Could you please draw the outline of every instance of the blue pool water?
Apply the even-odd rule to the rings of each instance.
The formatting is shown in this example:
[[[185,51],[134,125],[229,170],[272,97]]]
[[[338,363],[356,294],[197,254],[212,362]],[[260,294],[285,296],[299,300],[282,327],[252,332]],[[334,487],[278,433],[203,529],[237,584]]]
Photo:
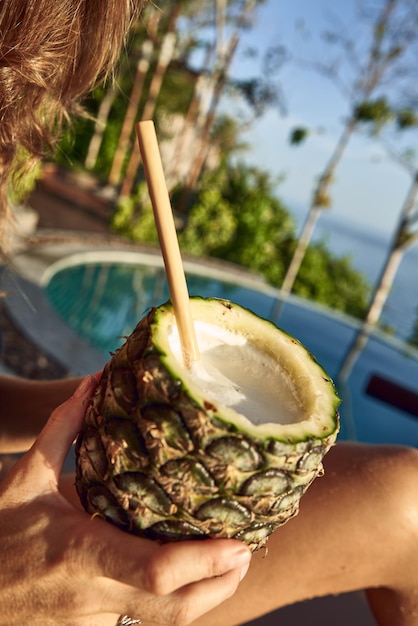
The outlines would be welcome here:
[[[167,300],[169,296],[164,269],[157,263],[125,263],[101,259],[95,262],[73,262],[50,271],[45,286],[46,294],[52,305],[74,331],[102,352],[105,357],[118,348],[147,310]],[[412,391],[418,391],[418,352],[397,341],[388,339],[381,334],[372,334],[348,378],[347,389],[338,389],[343,401],[341,407],[342,426],[341,437],[365,442],[406,444],[418,447],[418,418],[387,403],[376,399],[366,393],[367,384],[374,374]],[[296,298],[290,298],[281,311],[280,318],[271,320],[301,341],[335,380],[347,350],[358,330],[357,323],[349,318],[339,315]],[[251,285],[226,272],[213,273],[193,268],[186,269],[190,295],[227,298],[250,309],[266,319],[272,319],[278,292],[264,285]]]

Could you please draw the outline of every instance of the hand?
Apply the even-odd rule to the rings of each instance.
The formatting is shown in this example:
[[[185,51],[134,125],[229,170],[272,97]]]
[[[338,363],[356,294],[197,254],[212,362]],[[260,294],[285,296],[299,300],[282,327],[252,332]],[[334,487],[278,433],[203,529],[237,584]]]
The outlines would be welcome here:
[[[58,478],[68,451],[81,425],[85,407],[97,383],[95,377],[88,377],[81,384],[70,399],[55,410],[30,451],[16,464],[0,487],[0,626],[16,626],[27,623],[38,626],[116,626],[119,615],[124,614],[158,624],[188,624],[232,595],[246,571],[250,558],[249,550],[242,543],[232,540],[193,541],[161,546],[155,542],[132,536],[97,518],[93,518],[71,505],[58,490]]]

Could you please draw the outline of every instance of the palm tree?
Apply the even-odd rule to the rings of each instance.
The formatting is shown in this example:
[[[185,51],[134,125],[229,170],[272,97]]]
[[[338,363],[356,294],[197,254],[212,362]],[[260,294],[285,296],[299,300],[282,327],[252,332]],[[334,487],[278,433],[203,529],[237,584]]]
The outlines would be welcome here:
[[[392,240],[391,245],[372,296],[367,313],[360,330],[349,347],[343,360],[338,376],[340,387],[345,388],[347,380],[359,355],[365,346],[372,331],[376,326],[380,318],[382,311],[391,289],[396,274],[404,254],[410,248],[418,241],[418,232],[414,232],[411,228],[418,222],[418,211],[416,207],[418,199],[418,168],[412,172],[412,181],[404,202]]]
[[[210,74],[197,81],[194,98],[191,104],[187,121],[188,126],[193,125],[195,132],[195,146],[193,151],[194,155],[191,161],[191,166],[184,182],[183,193],[176,208],[180,212],[185,212],[191,194],[196,185],[207,159],[211,144],[211,133],[215,123],[218,106],[226,84],[229,70],[238,46],[242,29],[248,22],[255,7],[260,0],[245,0],[236,19],[236,27],[227,41],[225,41],[225,33],[227,14],[227,0],[216,0],[216,40],[214,48],[215,54],[213,69]],[[204,102],[208,103],[205,112],[202,111]]]
[[[314,191],[307,218],[281,287],[281,300],[278,304],[276,313],[280,313],[283,303],[292,290],[295,281],[321,211],[331,205],[330,188],[335,177],[335,173],[350,140],[360,122],[373,121],[367,116],[363,118],[365,107],[369,116],[374,107],[365,106],[371,102],[374,94],[388,77],[397,78],[394,71],[405,54],[416,40],[418,32],[418,7],[403,0],[385,0],[382,7],[372,25],[371,45],[365,63],[359,63],[357,59],[352,59],[358,67],[358,71],[349,94],[350,104],[350,112],[340,137]],[[348,53],[352,54],[353,49],[351,40],[342,41]]]

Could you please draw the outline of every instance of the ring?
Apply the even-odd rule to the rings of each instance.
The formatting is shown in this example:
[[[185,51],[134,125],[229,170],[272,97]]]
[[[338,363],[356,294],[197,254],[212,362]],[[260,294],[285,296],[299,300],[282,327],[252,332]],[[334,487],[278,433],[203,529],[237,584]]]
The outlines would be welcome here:
[[[142,620],[138,619],[131,618],[127,615],[121,615],[118,621],[117,626],[133,626],[138,624],[142,624]]]

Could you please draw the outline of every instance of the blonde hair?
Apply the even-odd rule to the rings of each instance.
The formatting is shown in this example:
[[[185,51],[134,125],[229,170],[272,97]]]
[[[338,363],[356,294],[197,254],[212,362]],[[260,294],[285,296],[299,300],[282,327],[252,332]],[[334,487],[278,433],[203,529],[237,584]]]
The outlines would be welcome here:
[[[0,0],[0,233],[4,232],[4,225],[9,214],[7,202],[7,190],[10,180],[21,172],[23,158],[26,166],[33,164],[52,148],[58,136],[64,118],[78,110],[80,99],[99,81],[108,75],[119,56],[122,45],[132,19],[138,14],[146,0]]]

